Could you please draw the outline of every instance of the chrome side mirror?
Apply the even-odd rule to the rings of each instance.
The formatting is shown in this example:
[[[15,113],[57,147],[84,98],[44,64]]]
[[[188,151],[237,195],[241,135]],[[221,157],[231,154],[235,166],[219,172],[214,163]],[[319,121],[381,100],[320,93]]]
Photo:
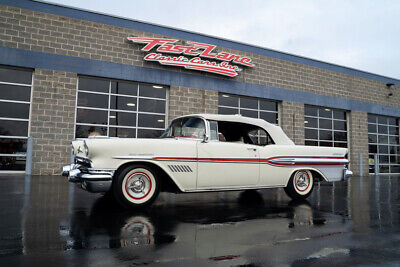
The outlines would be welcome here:
[[[202,141],[202,143],[207,143],[209,140],[209,136],[205,133],[204,133]]]

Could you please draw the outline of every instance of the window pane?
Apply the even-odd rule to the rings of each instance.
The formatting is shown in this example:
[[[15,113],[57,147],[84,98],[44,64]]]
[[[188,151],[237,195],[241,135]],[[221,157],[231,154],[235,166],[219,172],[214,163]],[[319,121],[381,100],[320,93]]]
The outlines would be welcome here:
[[[377,128],[376,124],[368,124],[368,132],[371,133],[376,133],[377,132]]]
[[[347,148],[347,143],[341,143],[335,142],[334,145],[334,147],[340,147]]]
[[[246,98],[242,97],[241,99],[240,97],[240,108],[245,108],[258,109],[258,100],[253,98]]]
[[[137,98],[135,97],[131,97],[115,96],[111,96],[110,103],[110,109],[126,110],[135,111],[137,110]]]
[[[378,133],[384,134],[388,134],[388,126],[384,125],[379,125],[378,128]]]
[[[334,132],[334,140],[337,141],[347,141],[347,133],[345,132]]]
[[[346,123],[345,121],[334,121],[334,129],[337,130],[347,130]]]
[[[25,154],[26,152],[26,146],[27,140],[25,139],[15,139],[7,138],[4,138],[0,139],[0,154]]]
[[[0,84],[0,99],[10,100],[23,101],[30,101],[31,89],[31,87],[25,86],[18,86],[14,85]]]
[[[330,142],[322,141],[324,142],[319,142],[320,147],[321,146],[326,146],[331,147],[334,145],[332,144],[334,143]]]
[[[310,129],[305,129],[305,139],[314,139],[318,140],[318,130]]]
[[[373,115],[370,115],[369,113],[368,118],[368,122],[372,123],[376,123],[377,121],[377,117]]]
[[[219,94],[219,102],[218,104],[222,106],[228,106],[237,107],[239,106],[238,101],[239,98],[236,96],[229,95],[225,94]]]
[[[110,114],[109,119],[109,123],[110,125],[123,126],[136,126],[136,113],[119,112],[115,112],[111,111]]]
[[[218,123],[215,121],[209,121],[210,129],[210,140],[219,140],[218,135]]]
[[[109,136],[112,137],[129,138],[135,138],[136,136],[136,129],[132,128],[124,128],[110,127],[109,130]]]
[[[392,127],[394,126],[390,127],[389,128],[389,134],[394,135],[399,135],[399,128],[397,127]]]
[[[156,128],[160,128],[164,129],[165,127],[165,122],[164,120],[165,116],[163,115],[142,114],[139,114],[138,125],[140,127]]]
[[[389,143],[392,144],[399,144],[399,140],[398,136],[389,136]]]
[[[80,123],[100,124],[107,124],[107,118],[108,112],[106,111],[93,110],[85,109],[78,109],[77,112],[77,122]]]
[[[91,107],[108,109],[108,95],[96,94],[80,92],[78,94],[78,106],[85,107]]]
[[[26,84],[31,84],[32,80],[32,72],[31,70],[13,69],[15,68],[0,67],[0,81],[5,82],[15,83]]]
[[[239,114],[239,113],[238,109],[234,109],[230,108],[219,107],[218,109],[218,113],[220,114],[227,115]]]
[[[375,135],[369,134],[368,137],[369,143],[377,143],[377,136]]]
[[[319,108],[319,116],[322,117],[328,118],[332,118],[332,110],[328,108]]]
[[[139,111],[149,112],[160,113],[165,113],[165,109],[166,101],[164,100],[157,100],[141,98],[140,100],[139,98]]]
[[[380,165],[380,169],[379,172],[382,173],[389,173],[389,165]]]
[[[96,126],[77,125],[76,125],[76,138],[87,138],[90,136],[99,135],[106,136],[107,134],[107,129],[106,127]]]
[[[389,156],[385,155],[382,156],[381,154],[379,157],[379,163],[389,163]]]
[[[318,108],[309,106],[305,106],[305,115],[314,116],[318,116]]]
[[[318,128],[318,119],[310,117],[305,117],[305,127],[316,128]]]
[[[28,104],[16,103],[4,102],[0,101],[0,117],[13,118],[25,119],[29,119],[29,113],[30,105]]]
[[[388,136],[386,135],[378,135],[378,143],[380,143],[387,144],[388,142]]]
[[[137,94],[138,87],[138,83],[122,82],[118,82],[112,81],[111,84],[111,93],[115,94],[119,94],[136,96]]]
[[[257,111],[247,110],[242,110],[241,108],[240,113],[240,114],[246,117],[257,118],[258,118],[258,113]]]
[[[266,121],[271,123],[276,124],[278,123],[278,114],[276,113],[264,112],[260,112],[260,118],[266,120]]]
[[[397,119],[395,118],[388,118],[388,124],[390,125],[397,126]]]
[[[346,112],[337,110],[333,110],[333,118],[336,119],[346,120]]]
[[[332,120],[320,119],[319,120],[319,128],[328,129],[332,129]]]
[[[28,124],[30,124],[26,121],[20,121],[4,120],[0,120],[0,135],[7,136],[27,136],[28,134]]]
[[[393,166],[392,164],[391,169],[391,173],[400,173],[400,165],[397,165]]]
[[[139,95],[142,96],[149,97],[166,99],[166,91],[165,87],[157,85],[141,84],[139,86]]]
[[[369,153],[375,153],[373,154],[377,153],[377,145],[369,145]]]
[[[306,146],[318,146],[318,141],[312,141],[306,140],[305,143]]]
[[[0,156],[0,170],[3,171],[23,171],[25,170],[26,158],[24,157],[16,157]]]
[[[105,80],[96,78],[82,77],[80,77],[79,80],[79,90],[91,91],[98,92],[108,93],[110,84],[109,80]]]
[[[159,138],[163,132],[162,130],[158,130],[142,129],[138,129],[138,138]]]
[[[379,155],[380,154],[388,154],[388,146],[383,145],[379,145],[378,148]]]
[[[330,131],[320,130],[319,133],[319,139],[322,140],[332,140],[332,131]]]
[[[388,118],[387,117],[379,116],[378,117],[378,123],[381,124],[388,124]]]
[[[277,111],[278,111],[278,107],[276,106],[278,106],[277,102],[263,100],[259,100],[260,110]]]

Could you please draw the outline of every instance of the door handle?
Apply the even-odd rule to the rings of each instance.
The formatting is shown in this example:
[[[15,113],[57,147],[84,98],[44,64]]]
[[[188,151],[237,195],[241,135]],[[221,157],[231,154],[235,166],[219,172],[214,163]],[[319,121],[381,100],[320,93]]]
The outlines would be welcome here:
[[[253,151],[257,151],[257,149],[255,148],[247,148],[247,150]]]

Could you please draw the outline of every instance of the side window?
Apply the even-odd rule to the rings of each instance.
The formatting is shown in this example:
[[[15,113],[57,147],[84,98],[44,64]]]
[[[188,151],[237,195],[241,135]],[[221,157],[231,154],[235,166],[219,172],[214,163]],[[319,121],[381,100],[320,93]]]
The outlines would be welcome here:
[[[253,143],[253,144],[261,146],[269,145],[274,143],[270,136],[269,135],[264,129],[258,128],[257,129],[251,130],[248,134]]]
[[[209,121],[210,127],[210,140],[219,140],[218,135],[218,123],[215,121]]]

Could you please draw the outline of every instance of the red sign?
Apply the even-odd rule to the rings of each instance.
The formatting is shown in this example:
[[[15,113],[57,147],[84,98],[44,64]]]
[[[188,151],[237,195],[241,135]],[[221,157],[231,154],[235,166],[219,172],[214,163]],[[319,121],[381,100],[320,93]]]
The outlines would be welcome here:
[[[140,50],[148,52],[155,48],[155,52],[149,53],[144,57],[144,61],[156,61],[163,65],[177,66],[192,70],[196,70],[209,72],[232,77],[237,76],[242,69],[235,65],[229,64],[232,63],[248,67],[254,67],[254,65],[251,58],[225,52],[214,52],[217,46],[195,42],[187,42],[188,45],[177,45],[178,39],[153,38],[143,37],[129,37],[127,38],[130,42],[147,44]],[[177,56],[170,56],[164,55],[162,53],[174,54]],[[215,59],[211,61],[202,58]],[[222,61],[223,62],[214,61],[216,60]]]

